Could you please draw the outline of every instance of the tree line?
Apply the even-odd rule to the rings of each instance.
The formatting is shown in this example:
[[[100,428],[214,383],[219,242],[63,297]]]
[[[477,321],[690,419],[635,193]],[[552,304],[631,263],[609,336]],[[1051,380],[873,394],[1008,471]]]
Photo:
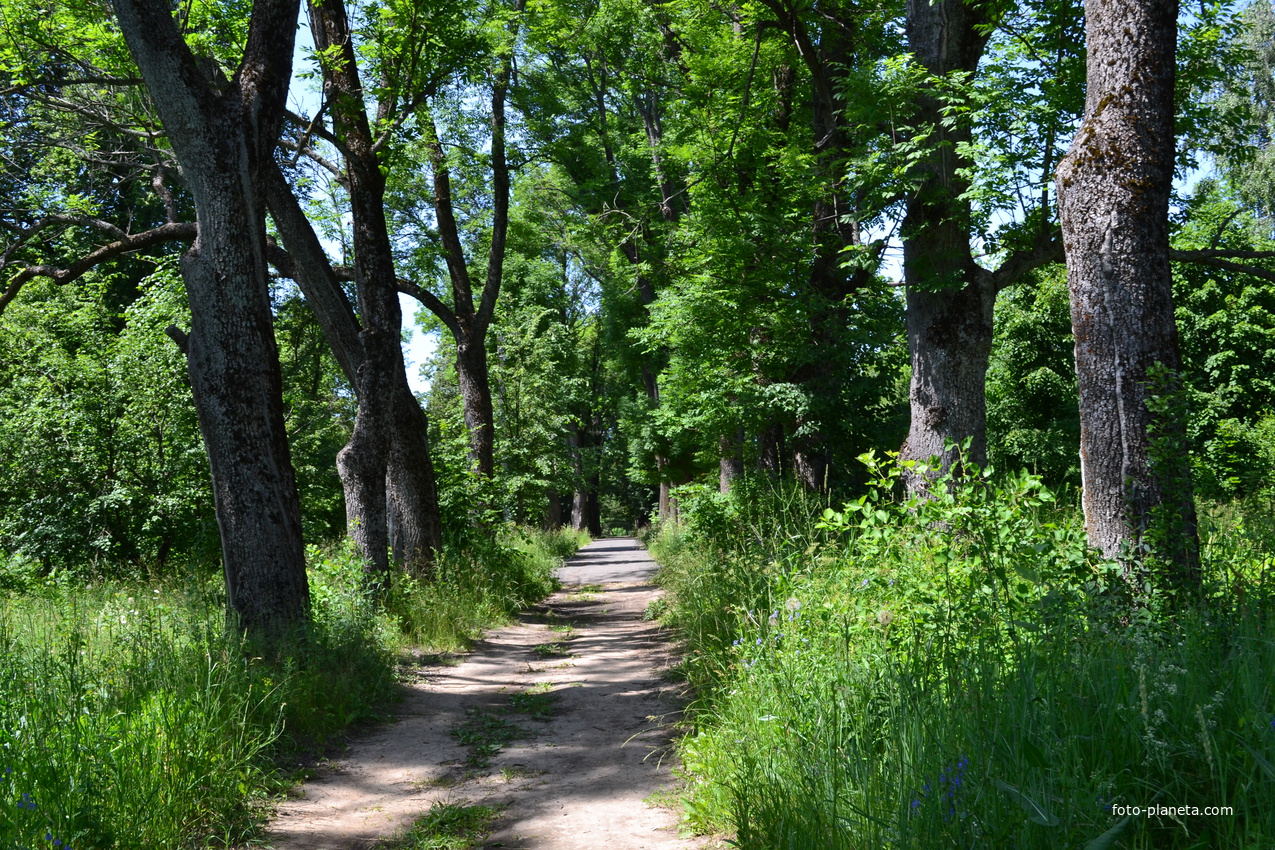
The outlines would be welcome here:
[[[1055,367],[1029,373],[1053,388],[1038,399],[1038,429],[1062,456],[1078,457],[1090,543],[1171,587],[1198,582],[1189,445],[1220,451],[1226,432],[1258,439],[1268,345],[1230,385],[1249,402],[1240,417],[1188,415],[1202,360],[1181,357],[1173,275],[1249,292],[1256,339],[1268,339],[1269,181],[1261,178],[1268,149],[1270,5],[1205,4],[1183,16],[1176,3],[970,0],[717,4],[608,0],[486,3],[467,8],[425,0],[307,5],[316,103],[289,103],[299,1],[171,7],[140,0],[41,6],[7,2],[4,35],[4,310],[38,318],[28,343],[10,341],[8,419],[24,415],[25,360],[55,349],[79,382],[104,344],[120,350],[103,372],[169,388],[145,407],[84,383],[55,397],[109,402],[83,425],[98,435],[108,493],[89,500],[112,557],[141,558],[136,513],[157,530],[149,557],[163,565],[181,523],[215,529],[231,610],[245,628],[266,635],[304,623],[309,608],[303,540],[344,527],[364,554],[371,583],[385,587],[398,565],[424,572],[449,533],[506,518],[602,529],[676,511],[671,488],[713,472],[723,492],[747,472],[836,493],[861,483],[854,457],[871,448],[898,448],[915,493],[952,468],[1015,454],[988,438],[989,367],[994,414],[1031,405],[996,323],[1006,313]],[[425,308],[420,323],[442,339],[423,406],[411,391],[400,342],[402,293]],[[1065,260],[1071,327],[1024,316],[1021,305],[1055,283]],[[1223,176],[1189,203],[1173,203],[1175,176],[1207,156]],[[38,334],[73,290],[90,333]],[[188,454],[196,424],[210,467],[209,494]],[[168,321],[168,349],[128,336]],[[15,482],[51,467],[34,453],[10,472]],[[183,362],[195,406],[193,421],[172,376]],[[39,537],[7,533],[8,549],[40,551]],[[152,463],[159,446],[182,454],[181,487],[171,462]],[[1219,338],[1190,324],[1190,341],[1206,349]],[[122,471],[116,460],[137,456],[155,471]],[[1073,332],[1074,374],[1056,365]],[[6,422],[12,445],[30,445],[19,421]],[[100,436],[127,425],[132,444]],[[50,440],[69,420],[49,417]]]

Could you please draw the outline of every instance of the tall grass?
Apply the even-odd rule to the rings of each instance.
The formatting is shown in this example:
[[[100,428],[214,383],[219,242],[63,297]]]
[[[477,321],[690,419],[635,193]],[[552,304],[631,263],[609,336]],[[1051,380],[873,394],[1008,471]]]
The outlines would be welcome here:
[[[464,650],[483,630],[507,623],[515,612],[549,594],[554,588],[553,570],[590,539],[587,534],[558,528],[550,531],[511,527],[498,536],[474,541],[464,550],[442,552],[428,578],[401,576],[393,587],[386,605],[388,612],[397,620],[404,640],[409,644],[441,651]]]
[[[1009,847],[1266,847],[1275,839],[1275,651],[1264,587],[1269,552],[1225,544],[1247,525],[1250,543],[1265,536],[1260,515],[1216,515],[1205,556],[1211,579],[1207,598],[1192,606],[1145,597],[1133,605],[1115,566],[1098,561],[1086,550],[1075,510],[1055,507],[1050,494],[1031,476],[981,477],[923,502],[895,500],[895,471],[874,462],[877,483],[867,496],[838,512],[781,493],[758,497],[774,519],[764,528],[757,510],[709,496],[689,508],[687,527],[664,529],[652,546],[674,600],[668,620],[687,640],[686,673],[701,696],[693,707],[696,731],[682,742],[689,824],[701,830],[730,832],[744,848]],[[1230,814],[1123,817],[1125,806],[1230,807]]]
[[[506,620],[511,610],[545,594],[551,587],[551,570],[560,560],[534,533],[508,533],[487,552],[442,556],[436,583],[401,582],[390,605],[382,609],[363,588],[362,565],[347,547],[309,551],[313,623],[303,642],[265,661],[225,627],[224,600],[217,581],[199,577],[163,584],[119,583],[84,586],[67,579],[37,580],[35,574],[9,574],[9,585],[24,588],[0,597],[0,848],[173,848],[235,845],[253,836],[261,823],[266,798],[286,780],[273,767],[280,754],[322,742],[357,722],[380,714],[395,692],[396,651],[413,642],[432,648],[456,648],[481,628]]]

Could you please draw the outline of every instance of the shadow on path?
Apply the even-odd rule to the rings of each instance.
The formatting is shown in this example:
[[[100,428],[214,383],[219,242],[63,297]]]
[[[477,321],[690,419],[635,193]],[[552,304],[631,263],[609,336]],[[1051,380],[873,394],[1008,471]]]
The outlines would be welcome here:
[[[672,743],[681,706],[676,689],[660,675],[674,660],[657,624],[642,620],[646,606],[658,593],[649,583],[658,565],[630,538],[601,540],[586,547],[558,571],[565,589],[523,615],[518,624],[490,633],[458,667],[422,670],[424,682],[408,687],[396,721],[352,745],[327,776],[303,786],[301,798],[285,802],[271,828],[276,850],[338,850],[375,847],[441,800],[502,807],[487,847],[575,850],[702,847],[703,841],[678,838],[674,811],[650,806],[644,801],[671,784]],[[495,716],[518,728],[517,737],[480,768],[466,762],[469,754],[450,732],[477,712]],[[528,691],[547,693],[553,704],[547,721],[512,712],[510,696]]]

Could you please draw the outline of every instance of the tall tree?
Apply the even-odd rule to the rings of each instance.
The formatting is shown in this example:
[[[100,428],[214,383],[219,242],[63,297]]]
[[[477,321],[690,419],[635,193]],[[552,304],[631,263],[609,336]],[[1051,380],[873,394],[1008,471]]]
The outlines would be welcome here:
[[[1084,119],[1057,173],[1057,188],[1066,252],[1080,402],[1083,500],[1088,540],[1107,557],[1127,556],[1142,545],[1155,546],[1171,568],[1165,578],[1183,587],[1199,583],[1195,516],[1183,424],[1172,405],[1153,402],[1157,393],[1174,391],[1180,365],[1173,304],[1168,231],[1168,208],[1174,170],[1174,95],[1178,0],[1091,0],[1086,4],[1087,88]]]
[[[201,430],[209,456],[230,609],[247,630],[267,638],[306,623],[309,603],[298,499],[282,412],[281,377],[270,306],[264,203],[256,189],[272,159],[282,121],[298,11],[298,0],[259,0],[254,4],[241,62],[229,82],[191,52],[168,6],[141,0],[115,0],[114,5],[121,30],[155,104],[193,196],[199,233],[181,264],[192,317],[192,329],[184,344]]]
[[[986,456],[986,406],[984,386],[993,334],[993,308],[998,291],[1016,282],[1026,271],[1058,258],[1061,248],[1049,219],[1047,191],[1043,194],[1029,233],[993,272],[977,263],[970,189],[972,126],[958,105],[969,93],[957,93],[978,71],[994,22],[989,4],[967,0],[908,0],[906,18],[907,43],[929,78],[916,91],[914,103],[917,138],[923,152],[911,169],[916,188],[908,199],[902,230],[907,301],[907,333],[912,364],[910,394],[911,424],[900,458],[921,463],[938,456],[945,470],[957,459],[952,445],[970,439],[970,460],[982,464]],[[1053,139],[1044,131],[1037,156],[1047,174],[1052,163]],[[913,474],[907,480],[911,489],[923,489],[926,477]]]
[[[436,81],[426,89],[417,124],[432,178],[433,219],[450,286],[450,305],[419,284],[403,286],[403,291],[417,298],[449,331],[455,343],[455,365],[463,400],[473,470],[488,479],[494,475],[494,424],[486,341],[501,288],[508,232],[511,169],[508,154],[507,104],[514,77],[515,51],[521,28],[525,0],[514,0],[510,7],[494,9],[494,15],[505,23],[492,22],[487,66],[483,71],[489,93],[487,121],[487,162],[490,173],[490,200],[480,205],[491,209],[485,236],[486,260],[483,268],[471,270],[470,255],[473,245],[458,222],[457,212],[463,201],[453,191],[454,163],[445,146],[447,141],[439,130],[440,116],[459,111],[459,101],[469,99],[471,92],[444,91],[443,80]]]

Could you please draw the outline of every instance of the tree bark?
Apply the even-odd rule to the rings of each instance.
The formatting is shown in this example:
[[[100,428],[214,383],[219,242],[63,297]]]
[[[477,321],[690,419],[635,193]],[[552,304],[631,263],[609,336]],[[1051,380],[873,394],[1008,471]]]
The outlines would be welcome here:
[[[471,460],[480,475],[490,478],[494,475],[494,420],[484,329],[482,333],[468,331],[458,340],[455,365],[463,405],[465,422],[469,438]]]
[[[744,465],[742,454],[743,433],[741,429],[734,437],[722,436],[719,440],[719,491],[723,494],[729,493],[732,488],[734,481],[743,475]]]
[[[351,212],[355,283],[358,296],[364,361],[357,374],[358,411],[354,433],[337,458],[346,493],[347,526],[379,584],[389,583],[389,548],[387,499],[388,465],[397,396],[392,377],[404,371],[400,338],[402,321],[393,256],[384,210],[385,178],[368,119],[353,38],[343,0],[319,0],[310,4],[311,29],[322,57],[325,86],[329,93],[334,130],[342,145]],[[387,108],[383,100],[379,113]]]
[[[942,103],[933,93],[922,91],[916,104],[916,121],[936,136],[927,154],[914,168],[920,185],[909,199],[903,227],[905,280],[907,284],[907,332],[912,368],[910,389],[911,425],[899,459],[923,463],[938,456],[942,472],[950,469],[957,456],[944,445],[971,439],[969,460],[982,464],[986,454],[985,378],[992,339],[995,283],[974,261],[970,246],[970,204],[962,196],[969,184],[958,172],[971,164],[957,149],[971,139],[971,130],[965,125],[945,126]],[[976,71],[988,37],[978,29],[987,22],[982,11],[960,0],[907,0],[906,27],[908,45],[922,66],[933,75]],[[922,491],[933,474],[904,473],[909,491]]]
[[[199,233],[181,264],[193,320],[187,347],[188,367],[202,435],[209,455],[230,612],[249,633],[268,640],[305,625],[310,611],[298,499],[282,412],[281,377],[272,325],[263,202],[255,189],[276,145],[289,78],[298,0],[256,0],[242,62],[231,82],[209,80],[181,37],[167,5],[140,0],[115,0],[114,5],[122,32],[159,113],[194,199]]]
[[[442,531],[439,514],[437,486],[432,461],[428,430],[428,419],[410,388],[404,372],[399,375],[395,395],[394,418],[386,484],[388,501],[390,549],[397,562],[416,572],[429,572],[434,559],[434,553],[442,548]]]
[[[394,400],[385,486],[389,547],[396,561],[415,569],[424,569],[442,543],[435,478],[429,447],[427,417],[412,394],[400,356],[386,380]],[[366,361],[359,323],[324,250],[282,174],[275,168],[266,177],[265,183],[270,212],[288,253],[272,252],[271,259],[281,274],[297,282],[315,315],[351,387],[360,392],[359,370]]]
[[[1180,367],[1172,295],[1167,221],[1174,166],[1174,99],[1177,4],[1174,0],[1092,0],[1086,5],[1087,89],[1084,120],[1057,172],[1057,188],[1067,264],[1080,399],[1083,500],[1088,540],[1108,558],[1131,556],[1148,549],[1168,563],[1169,582],[1183,587],[1199,583],[1195,519],[1183,422],[1170,412],[1156,413],[1147,404],[1154,390],[1151,373],[1157,362],[1172,374]]]

